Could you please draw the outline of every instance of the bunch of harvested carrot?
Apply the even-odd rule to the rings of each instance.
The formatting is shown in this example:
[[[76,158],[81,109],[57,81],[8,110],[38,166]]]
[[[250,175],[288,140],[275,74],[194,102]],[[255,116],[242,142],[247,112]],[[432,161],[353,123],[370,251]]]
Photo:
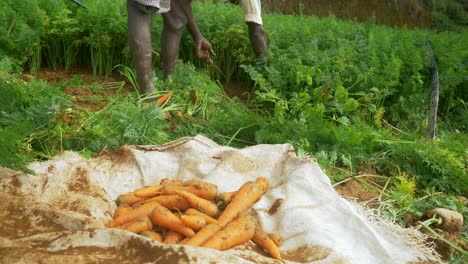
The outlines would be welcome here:
[[[119,206],[114,215],[114,219],[108,223],[108,227],[112,227],[122,229],[142,235],[163,243],[178,243],[186,245],[206,247],[221,250],[225,250],[242,244],[251,240],[258,245],[266,252],[276,259],[281,259],[280,253],[277,247],[280,238],[266,234],[252,216],[247,214],[248,210],[266,193],[269,187],[269,181],[262,176],[253,181],[246,182],[239,189],[231,192],[218,194],[218,189],[216,185],[196,180],[184,181],[164,179],[157,185],[148,186],[136,190],[131,193],[121,195],[118,199]]]

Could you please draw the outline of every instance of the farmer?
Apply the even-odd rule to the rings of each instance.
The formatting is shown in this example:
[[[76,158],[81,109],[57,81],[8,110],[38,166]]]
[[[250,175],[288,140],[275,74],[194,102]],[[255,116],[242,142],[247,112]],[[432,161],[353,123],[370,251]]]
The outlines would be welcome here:
[[[261,58],[265,56],[267,51],[267,47],[266,38],[263,26],[261,15],[261,0],[230,0],[228,1],[234,4],[241,4],[244,14],[244,21],[248,24],[249,38],[255,53],[257,57]]]
[[[193,0],[172,0],[171,6],[171,10],[163,15],[163,19],[164,23],[161,38],[161,56],[163,67],[164,76],[167,77],[173,75],[178,60],[180,43],[183,32],[186,26],[195,43],[196,54],[198,58],[211,62],[210,53],[215,56],[215,54],[210,43],[201,33],[195,21],[191,4]]]
[[[203,59],[209,59],[209,52],[212,52],[211,45],[202,35],[195,24],[191,7],[191,1],[187,0],[172,0],[172,5],[170,0],[127,0],[128,22],[128,35],[130,48],[133,57],[133,61],[136,71],[136,76],[140,94],[142,95],[149,94],[154,92],[154,87],[152,79],[152,50],[151,33],[150,29],[152,17],[154,13],[164,14],[164,21],[165,23],[162,38],[162,49],[164,50],[163,63],[164,72],[170,73],[173,66],[173,55],[176,51],[178,54],[178,44],[174,45],[175,40],[180,41],[179,31],[184,27],[180,25],[188,24],[188,28],[196,43],[197,56]],[[174,10],[169,14],[167,14],[172,7]]]

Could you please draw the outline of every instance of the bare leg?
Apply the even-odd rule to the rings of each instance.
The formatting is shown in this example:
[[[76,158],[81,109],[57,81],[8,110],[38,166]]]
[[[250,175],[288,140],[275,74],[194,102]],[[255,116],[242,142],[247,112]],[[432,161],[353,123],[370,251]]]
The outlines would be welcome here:
[[[154,92],[154,87],[152,77],[152,45],[150,28],[152,17],[152,12],[146,12],[139,8],[135,2],[131,0],[127,0],[128,18],[128,36],[130,49],[133,57],[133,61],[136,71],[136,75],[140,96]]]
[[[263,27],[264,26],[251,22],[247,22],[249,33],[249,38],[255,53],[257,57],[261,58],[262,57],[266,56],[267,50],[267,46],[265,34]]]
[[[161,36],[161,57],[164,77],[168,77],[173,75],[176,68],[177,63],[179,55],[179,51],[181,38],[184,30],[187,23],[187,17],[181,5],[191,4],[185,0],[173,1],[171,3],[171,10],[167,13],[163,14],[163,18],[164,22],[163,28]],[[182,3],[178,2],[181,1]]]

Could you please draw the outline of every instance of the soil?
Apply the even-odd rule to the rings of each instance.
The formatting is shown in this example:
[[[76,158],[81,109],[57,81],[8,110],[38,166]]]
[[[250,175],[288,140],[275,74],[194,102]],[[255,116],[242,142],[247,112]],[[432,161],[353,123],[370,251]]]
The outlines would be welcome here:
[[[117,89],[97,89],[95,90],[87,88],[90,84],[116,84],[120,82],[124,82],[124,88],[119,92],[134,92],[134,90],[123,76],[115,72],[112,76],[104,76],[94,75],[90,69],[85,67],[66,69],[62,67],[55,68],[57,69],[43,68],[33,74],[35,78],[40,79],[52,84],[57,83],[65,83],[64,92],[73,97],[75,104],[84,109],[94,111],[99,111],[107,105],[108,101],[102,98],[102,90],[106,92],[107,95],[113,96],[117,91]],[[240,101],[244,103],[248,100],[252,90],[251,85],[244,81],[232,81],[222,85],[227,95],[232,98],[236,98]],[[31,75],[25,74],[23,78],[28,79],[33,78]],[[76,80],[82,81],[77,84]]]
[[[377,208],[379,205],[378,198],[380,194],[377,192],[372,190],[368,187],[356,179],[352,179],[348,181],[335,187],[335,190],[342,196],[350,200],[355,201],[361,204],[364,204],[371,208]],[[368,182],[372,182],[372,179],[368,179],[360,178],[361,181]]]
[[[68,95],[72,96],[75,104],[84,109],[94,111],[98,111],[105,107],[108,103],[106,96],[113,96],[120,90],[115,88],[123,83],[123,88],[119,91],[124,93],[129,92],[133,92],[134,90],[126,81],[124,77],[116,73],[111,76],[104,76],[94,75],[90,69],[86,68],[72,68],[67,70],[62,67],[54,69],[42,68],[34,74],[34,78],[43,80],[50,84],[59,83],[64,83],[63,91]],[[89,86],[93,84],[99,84],[104,89],[90,89]],[[25,80],[33,77],[30,75],[24,75]],[[114,87],[113,89],[105,88],[110,86]]]

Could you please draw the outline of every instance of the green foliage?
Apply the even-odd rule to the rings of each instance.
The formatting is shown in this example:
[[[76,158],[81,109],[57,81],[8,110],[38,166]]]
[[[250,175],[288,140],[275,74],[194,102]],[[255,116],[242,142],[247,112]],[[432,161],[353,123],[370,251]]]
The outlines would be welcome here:
[[[461,134],[457,136],[447,135],[442,135],[439,141],[433,142],[429,142],[425,140],[420,140],[409,143],[401,142],[403,143],[395,142],[387,145],[388,152],[384,159],[380,160],[377,166],[380,168],[382,173],[393,171],[392,167],[396,164],[411,175],[415,177],[420,187],[433,187],[440,191],[447,193],[467,195],[468,185],[468,177],[466,165],[468,156],[463,142],[467,142],[466,134]]]
[[[139,99],[133,96],[126,96],[117,101],[109,103],[105,108],[95,113],[89,112],[85,112],[85,118],[79,129],[75,134],[71,129],[64,128],[71,133],[66,135],[68,138],[64,144],[65,149],[86,149],[94,153],[98,153],[104,149],[112,150],[124,144],[142,145],[149,144],[159,144],[167,141],[168,137],[164,129],[166,125],[164,121],[165,118],[160,109],[153,103],[145,108],[139,100]]]
[[[0,165],[16,169],[25,169],[25,165],[33,160],[37,153],[43,151],[37,145],[37,138],[53,126],[56,118],[69,103],[68,98],[60,91],[49,86],[45,82],[37,81],[26,82],[14,75],[6,73],[0,75],[0,92],[2,95],[0,99]]]
[[[43,32],[43,13],[39,7],[36,0],[15,1],[13,0],[5,0],[0,2],[0,57],[7,55],[20,65],[26,62],[40,47],[40,37]]]

